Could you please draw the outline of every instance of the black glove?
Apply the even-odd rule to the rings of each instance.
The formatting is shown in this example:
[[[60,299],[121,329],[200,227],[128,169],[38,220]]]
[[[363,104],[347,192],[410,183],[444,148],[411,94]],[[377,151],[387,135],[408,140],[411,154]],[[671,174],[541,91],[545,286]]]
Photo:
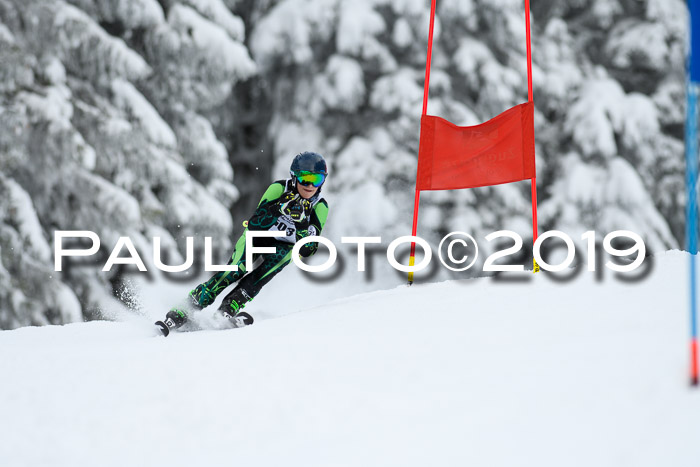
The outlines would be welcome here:
[[[294,222],[298,224],[300,223],[304,223],[308,225],[308,221],[311,210],[311,202],[307,199],[302,198],[298,194],[288,193],[282,199],[282,203],[280,208],[282,213],[289,215]]]

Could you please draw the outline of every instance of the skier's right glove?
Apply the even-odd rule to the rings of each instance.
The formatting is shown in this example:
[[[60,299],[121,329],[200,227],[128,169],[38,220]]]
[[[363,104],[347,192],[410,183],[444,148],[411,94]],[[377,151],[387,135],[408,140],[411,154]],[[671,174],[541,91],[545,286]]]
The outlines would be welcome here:
[[[301,223],[308,222],[309,215],[311,208],[311,204],[309,200],[302,198],[300,195],[291,193],[291,192],[282,197],[282,202],[280,206],[280,211],[284,214],[289,215],[296,224]]]

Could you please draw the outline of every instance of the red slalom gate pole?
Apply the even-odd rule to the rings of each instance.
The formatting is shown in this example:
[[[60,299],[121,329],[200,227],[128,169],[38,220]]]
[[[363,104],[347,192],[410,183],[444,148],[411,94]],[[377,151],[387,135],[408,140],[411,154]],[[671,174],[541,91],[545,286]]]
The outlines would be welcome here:
[[[427,107],[429,91],[429,85],[431,65],[432,50],[433,40],[434,24],[434,20],[436,8],[436,0],[431,0],[431,12],[429,30],[428,50],[427,52],[426,69],[424,87],[423,105],[422,114],[423,116],[427,114]]]
[[[531,44],[530,14],[530,4],[529,0],[525,0],[525,11],[526,33],[527,66],[528,88],[528,101],[533,103],[532,67]]]
[[[415,195],[414,208],[414,214],[412,230],[412,236],[416,237],[417,227],[417,217],[420,195],[420,190],[416,189]],[[409,264],[410,267],[414,266],[415,262],[415,242],[411,242],[411,246]],[[412,286],[413,280],[413,272],[408,272],[408,284]]]
[[[427,108],[429,92],[429,85],[431,65],[435,13],[436,9],[436,0],[431,0],[431,9],[428,44],[424,85],[424,90],[422,116],[427,115]],[[412,236],[415,237],[417,232],[417,219],[419,207],[420,191],[418,188],[418,177],[416,177],[416,189],[414,205],[414,210],[412,232]],[[409,266],[414,266],[415,262],[415,242],[412,242],[410,253]],[[408,272],[408,283],[410,286],[413,282],[413,272]]]
[[[525,0],[526,41],[527,59],[528,100],[528,102],[533,102],[532,62],[531,39],[530,14],[530,0]],[[537,200],[536,177],[531,178],[531,195],[533,226],[533,247],[538,237],[537,212]],[[539,267],[533,256],[533,272],[539,272]]]

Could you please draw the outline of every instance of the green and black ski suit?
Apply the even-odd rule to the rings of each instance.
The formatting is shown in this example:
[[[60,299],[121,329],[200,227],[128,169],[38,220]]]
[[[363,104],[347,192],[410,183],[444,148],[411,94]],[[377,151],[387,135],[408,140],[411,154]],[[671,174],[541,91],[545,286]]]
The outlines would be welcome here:
[[[228,264],[237,264],[238,270],[234,272],[218,272],[189,293],[195,308],[201,309],[213,303],[218,295],[237,280],[237,285],[224,299],[220,308],[235,314],[249,301],[258,294],[262,287],[267,283],[291,261],[292,249],[299,239],[309,236],[320,235],[328,216],[328,204],[320,195],[320,189],[309,199],[302,198],[298,193],[292,179],[273,182],[265,192],[252,217],[243,225],[247,227],[236,243],[232,257]],[[276,253],[254,254],[253,259],[257,266],[251,271],[246,271],[246,235],[248,231],[281,231],[286,235],[272,238],[255,238],[252,243],[256,247],[275,247]],[[318,242],[311,242],[303,246],[300,251],[301,256],[307,257],[313,255],[318,247]]]

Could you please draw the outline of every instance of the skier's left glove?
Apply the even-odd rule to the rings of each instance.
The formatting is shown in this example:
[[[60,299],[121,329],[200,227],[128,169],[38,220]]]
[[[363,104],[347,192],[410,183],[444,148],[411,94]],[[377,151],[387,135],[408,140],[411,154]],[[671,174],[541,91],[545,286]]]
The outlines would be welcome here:
[[[303,257],[308,257],[314,255],[318,248],[318,242],[310,242],[303,245],[300,249],[300,255]],[[296,238],[297,242],[305,237],[314,236],[318,234],[315,226],[311,225],[306,229],[301,229],[297,228],[296,234]]]

